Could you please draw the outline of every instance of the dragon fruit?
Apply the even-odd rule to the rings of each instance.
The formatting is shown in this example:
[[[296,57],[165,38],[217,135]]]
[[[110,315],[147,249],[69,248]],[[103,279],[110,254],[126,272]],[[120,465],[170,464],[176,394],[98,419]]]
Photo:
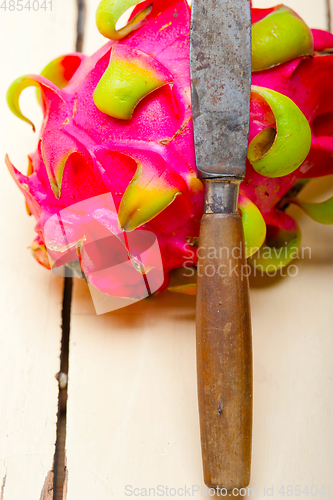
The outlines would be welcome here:
[[[96,211],[96,200],[111,193],[115,214],[106,203],[99,207],[99,222],[105,234],[116,235],[121,245],[126,245],[126,235],[149,232],[156,236],[160,249],[164,276],[159,288],[168,287],[170,271],[186,266],[195,266],[200,221],[203,210],[203,187],[196,170],[193,137],[189,59],[190,8],[185,0],[151,0],[137,5],[137,0],[101,0],[96,17],[98,28],[110,41],[91,57],[76,53],[53,60],[40,75],[26,75],[15,81],[8,91],[7,99],[10,108],[18,117],[34,126],[20,111],[19,98],[24,88],[36,85],[44,116],[36,151],[28,157],[28,175],[21,174],[6,157],[8,169],[25,197],[28,212],[36,218],[36,237],[31,248],[35,259],[48,269],[64,264],[77,263],[86,280],[106,295],[136,296],[136,279],[132,276],[132,290],[123,290],[121,277],[110,272],[98,274],[103,258],[88,236],[92,213]],[[296,196],[310,178],[333,174],[333,57],[328,53],[333,47],[333,34],[319,30],[310,30],[301,18],[289,8],[281,6],[268,9],[252,9],[253,47],[253,71],[249,144],[246,176],[241,185],[239,207],[242,216],[249,263],[264,270],[277,269],[290,263],[302,239],[298,223],[285,212],[290,203],[296,203],[314,220],[327,224],[333,224],[333,199],[321,204],[311,204],[301,200]],[[62,227],[48,223],[65,210],[80,205],[80,211],[73,209],[64,221],[67,241],[65,245]],[[130,22],[118,31],[116,25],[122,13],[135,6]],[[154,266],[143,270],[129,254],[128,260],[138,274],[154,273]],[[172,287],[176,291],[195,294],[195,284]],[[263,250],[282,246],[283,256],[272,253],[263,256]]]

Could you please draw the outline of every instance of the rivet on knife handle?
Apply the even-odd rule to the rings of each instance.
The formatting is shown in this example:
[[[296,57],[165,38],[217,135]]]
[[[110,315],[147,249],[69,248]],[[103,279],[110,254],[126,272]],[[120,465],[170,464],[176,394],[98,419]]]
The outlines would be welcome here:
[[[194,0],[192,7],[191,46],[191,71],[193,118],[196,159],[197,168],[205,186],[205,208],[201,223],[198,253],[197,316],[197,363],[201,440],[205,483],[210,487],[231,489],[246,487],[250,480],[252,428],[252,346],[249,295],[244,238],[241,218],[237,209],[239,185],[245,174],[246,156],[248,140],[251,82],[251,19],[250,0]]]

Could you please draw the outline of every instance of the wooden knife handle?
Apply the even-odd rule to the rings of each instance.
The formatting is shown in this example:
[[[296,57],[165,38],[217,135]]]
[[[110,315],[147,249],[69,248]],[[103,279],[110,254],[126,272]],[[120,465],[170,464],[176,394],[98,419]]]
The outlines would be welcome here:
[[[210,487],[231,489],[247,487],[250,481],[252,433],[252,345],[248,277],[242,222],[238,213],[216,214],[204,214],[201,224],[198,255],[197,326],[197,366],[201,440],[205,484]]]

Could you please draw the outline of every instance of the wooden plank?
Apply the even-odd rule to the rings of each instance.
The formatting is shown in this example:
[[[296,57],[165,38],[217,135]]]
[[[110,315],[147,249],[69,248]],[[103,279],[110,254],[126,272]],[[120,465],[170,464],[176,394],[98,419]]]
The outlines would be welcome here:
[[[310,486],[332,486],[332,462],[330,451],[333,444],[333,432],[330,423],[333,409],[332,398],[333,383],[330,374],[333,357],[333,344],[332,329],[333,319],[332,302],[333,256],[332,252],[333,236],[332,227],[319,225],[308,219],[297,209],[293,209],[303,233],[302,246],[305,250],[305,259],[295,263],[297,267],[290,269],[291,274],[297,273],[295,277],[287,277],[271,286],[255,288],[259,284],[254,281],[251,293],[253,318],[255,394],[254,401],[254,433],[252,486],[263,492],[264,485],[274,487],[274,498],[284,498],[278,492],[281,486],[296,485]],[[303,191],[302,198],[314,201],[321,201],[333,195],[333,175],[329,179],[317,179]],[[326,488],[323,498],[328,499],[330,494]]]
[[[202,477],[196,386],[195,345],[195,298],[163,293],[150,299],[102,316],[96,316],[87,285],[78,279],[75,283],[71,329],[68,413],[67,418],[67,463],[68,471],[67,500],[125,498],[136,488],[156,488],[161,485],[166,496],[166,488],[189,488],[193,498],[200,498],[206,494],[191,489],[203,486]],[[284,486],[301,484],[303,489],[307,486],[333,486],[331,478],[333,434],[331,429],[332,401],[332,382],[330,375],[333,353],[332,322],[333,234],[332,227],[321,226],[307,219],[295,208],[303,233],[303,247],[311,247],[311,257],[297,263],[297,275],[275,283],[253,280],[251,293],[254,337],[255,389],[252,487],[257,489],[259,498],[267,497],[267,488],[273,487],[274,498],[284,498],[279,489]],[[324,1],[315,3],[299,0],[288,3],[312,26],[325,27]],[[308,200],[318,201],[333,194],[333,178],[315,181],[303,191]],[[97,34],[93,18],[94,2],[88,1],[86,52],[91,53],[105,41]],[[269,1],[261,2],[261,6],[275,5]],[[324,491],[323,499],[328,499],[328,490]]]
[[[194,327],[194,298],[181,299],[168,293],[103,316],[96,317],[89,294],[84,284],[76,282],[71,334],[67,440],[68,500],[76,498],[90,499],[94,495],[101,500],[108,498],[112,493],[117,498],[124,498],[124,485],[142,481],[164,483],[172,478],[182,483],[184,471],[191,472],[192,481],[201,476],[199,460],[198,422],[196,388]]]
[[[51,498],[53,483],[52,470],[55,447],[58,395],[58,386],[55,376],[59,369],[59,361],[61,330],[62,280],[40,267],[33,259],[28,248],[34,237],[34,221],[26,213],[23,197],[3,164],[0,173],[2,215],[0,220],[1,250],[0,266],[1,270],[0,310],[1,320],[0,351],[0,499],[5,500],[34,500]],[[27,155],[37,147],[37,136],[32,133],[28,126],[12,115],[6,105],[4,97],[9,84],[22,74],[39,72],[54,57],[73,50],[75,34],[75,6],[65,0],[56,0],[52,9],[34,11],[31,3],[31,11],[25,9],[21,12],[1,9],[0,18],[0,44],[2,48],[2,64],[3,70],[0,83],[0,133],[1,137],[0,154],[2,162],[6,152],[18,169],[25,171],[28,164]],[[41,114],[35,98],[35,89],[28,89],[23,95],[21,101],[23,111],[35,122],[38,128],[41,123]]]

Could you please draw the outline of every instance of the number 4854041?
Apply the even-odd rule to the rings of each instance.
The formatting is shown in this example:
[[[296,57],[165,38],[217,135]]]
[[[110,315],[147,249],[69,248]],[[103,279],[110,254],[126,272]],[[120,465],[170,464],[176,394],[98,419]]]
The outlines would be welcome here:
[[[3,9],[5,11],[23,11],[24,9],[30,11],[30,10],[35,11],[43,10],[45,11],[47,10],[52,11],[52,0],[3,0],[0,6],[0,9]]]
[[[309,496],[313,497],[323,495],[321,496],[326,496],[326,492],[330,498],[330,487],[324,487],[326,486],[318,487],[314,485],[302,487],[300,484],[295,486],[291,485],[286,486],[282,485],[278,492],[281,496],[301,496],[304,498]]]

